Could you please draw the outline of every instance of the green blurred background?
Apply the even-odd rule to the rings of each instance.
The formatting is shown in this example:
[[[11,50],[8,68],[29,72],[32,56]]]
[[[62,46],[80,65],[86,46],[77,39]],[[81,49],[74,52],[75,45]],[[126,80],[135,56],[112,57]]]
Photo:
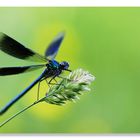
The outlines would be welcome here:
[[[82,68],[91,72],[96,78],[95,82],[91,85],[91,93],[86,93],[75,103],[70,102],[64,106],[57,106],[44,103],[37,105],[16,118],[0,129],[0,133],[139,133],[140,131],[140,80],[140,8],[0,8],[0,31],[9,35],[26,46],[43,55],[47,46],[59,31],[66,31],[66,36],[63,42],[56,59],[60,61],[64,60],[69,61],[71,69]],[[42,69],[35,72],[28,73],[15,76],[0,77],[0,108],[30,84],[44,70]],[[7,113],[0,117],[0,123],[24,107],[32,103],[36,99],[37,85],[25,96],[12,107]],[[34,63],[16,59],[0,52],[0,66],[12,66],[29,65]],[[42,97],[47,92],[45,82],[42,86],[41,95]]]

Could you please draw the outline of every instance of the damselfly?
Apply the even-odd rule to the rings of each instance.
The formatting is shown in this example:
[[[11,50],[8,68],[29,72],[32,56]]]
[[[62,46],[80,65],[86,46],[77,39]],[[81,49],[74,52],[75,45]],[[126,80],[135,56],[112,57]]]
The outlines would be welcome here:
[[[38,83],[38,93],[39,95],[39,90],[40,82],[44,80],[47,80],[47,78],[51,78],[48,82],[48,84],[51,84],[52,80],[55,80],[56,77],[60,77],[58,76],[64,71],[70,71],[68,62],[64,61],[60,63],[54,59],[56,56],[60,46],[64,38],[64,33],[62,32],[63,33],[59,33],[48,47],[45,52],[45,56],[43,56],[25,47],[21,44],[12,38],[7,35],[3,33],[0,33],[0,50],[7,54],[17,58],[19,59],[28,60],[42,63],[39,65],[35,65],[16,67],[0,67],[0,76],[13,75],[31,71],[36,70],[40,68],[44,67],[45,69],[39,77],[35,80],[24,90],[12,100],[5,106],[0,110],[0,115],[1,115],[7,111],[10,107],[24,95],[34,86]]]

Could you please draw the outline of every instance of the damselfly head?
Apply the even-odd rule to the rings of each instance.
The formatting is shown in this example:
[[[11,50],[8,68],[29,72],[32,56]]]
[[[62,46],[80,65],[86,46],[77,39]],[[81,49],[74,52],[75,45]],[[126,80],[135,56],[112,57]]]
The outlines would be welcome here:
[[[66,70],[68,70],[69,66],[69,63],[65,61],[61,62],[60,65],[61,69]]]

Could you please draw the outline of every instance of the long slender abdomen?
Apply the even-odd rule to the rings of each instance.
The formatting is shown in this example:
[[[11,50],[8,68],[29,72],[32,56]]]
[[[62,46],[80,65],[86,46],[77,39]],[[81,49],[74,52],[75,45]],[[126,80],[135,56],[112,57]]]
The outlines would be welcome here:
[[[32,87],[36,85],[45,75],[47,73],[47,69],[45,69],[41,75],[34,81],[24,90],[12,100],[5,106],[0,110],[0,115],[4,114],[11,106],[15,103],[23,96],[31,89],[32,89]]]

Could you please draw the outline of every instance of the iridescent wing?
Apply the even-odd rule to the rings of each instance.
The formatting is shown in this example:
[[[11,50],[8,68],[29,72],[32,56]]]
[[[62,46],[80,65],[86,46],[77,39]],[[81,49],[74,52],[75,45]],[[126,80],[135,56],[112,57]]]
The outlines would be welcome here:
[[[60,46],[64,38],[64,34],[65,36],[64,32],[62,32],[58,34],[50,44],[48,48],[46,49],[45,54],[46,58],[51,60],[55,58],[59,49]]]
[[[12,56],[20,59],[33,61],[36,62],[45,62],[48,60],[43,56],[42,56],[39,54],[25,47],[21,44],[7,35],[3,33],[0,33],[0,50],[7,54],[11,55]]]
[[[30,66],[13,67],[4,67],[0,68],[0,76],[12,75],[19,74],[32,71],[39,69],[44,67],[46,65],[32,65]]]

